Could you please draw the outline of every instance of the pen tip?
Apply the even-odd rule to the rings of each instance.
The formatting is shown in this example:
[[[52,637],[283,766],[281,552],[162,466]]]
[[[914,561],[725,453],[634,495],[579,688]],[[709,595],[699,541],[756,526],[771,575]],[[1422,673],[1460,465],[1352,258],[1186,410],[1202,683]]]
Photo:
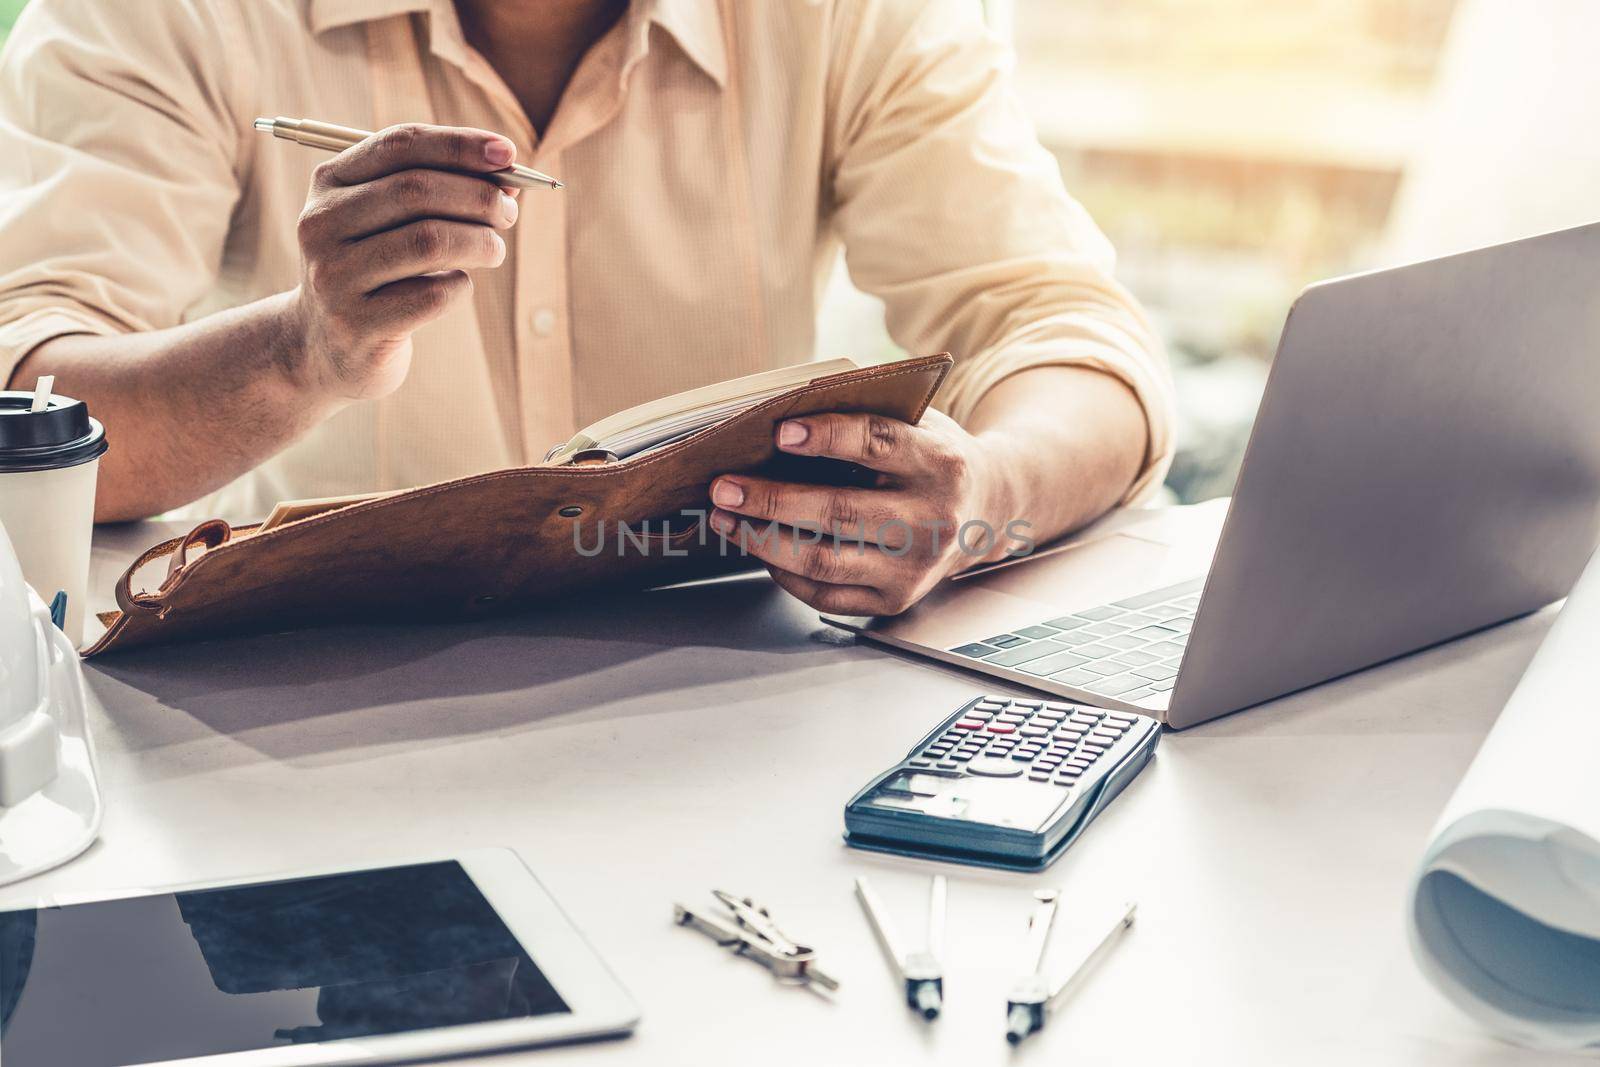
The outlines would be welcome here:
[[[551,188],[556,190],[564,188],[564,183],[559,180],[553,180],[553,184]]]
[[[254,129],[260,131],[272,131],[275,125],[273,119],[263,118],[255,118],[253,125]]]

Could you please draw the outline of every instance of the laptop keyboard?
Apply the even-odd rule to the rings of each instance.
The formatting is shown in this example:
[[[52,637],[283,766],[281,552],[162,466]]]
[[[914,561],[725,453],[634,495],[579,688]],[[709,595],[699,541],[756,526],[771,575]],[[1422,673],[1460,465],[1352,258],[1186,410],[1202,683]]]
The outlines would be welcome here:
[[[1197,579],[1125,600],[1050,619],[947,650],[954,654],[1091,692],[1129,702],[1172,690],[1186,646],[1204,579]]]

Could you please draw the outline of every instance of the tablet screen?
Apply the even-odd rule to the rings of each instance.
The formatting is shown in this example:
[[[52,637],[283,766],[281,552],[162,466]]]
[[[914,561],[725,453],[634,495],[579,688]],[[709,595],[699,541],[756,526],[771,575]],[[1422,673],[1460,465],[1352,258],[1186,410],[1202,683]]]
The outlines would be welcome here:
[[[107,1067],[566,1012],[566,1005],[460,864],[453,861],[22,911],[0,912],[0,1061],[7,1067]]]

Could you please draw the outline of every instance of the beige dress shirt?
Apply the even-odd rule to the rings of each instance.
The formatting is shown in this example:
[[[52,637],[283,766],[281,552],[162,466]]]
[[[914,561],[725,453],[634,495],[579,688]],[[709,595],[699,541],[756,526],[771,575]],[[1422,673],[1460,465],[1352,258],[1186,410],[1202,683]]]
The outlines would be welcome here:
[[[1159,482],[1171,457],[1171,383],[1160,344],[1131,296],[1112,280],[1113,250],[1065,188],[1008,84],[1008,53],[983,30],[977,0],[641,0],[582,60],[547,130],[535,131],[507,86],[465,39],[451,0],[32,0],[0,58],[0,381],[37,344],[60,334],[158,330],[296,286],[296,219],[321,153],[253,132],[256,116],[310,117],[371,130],[407,120],[475,126],[510,136],[523,162],[565,180],[564,191],[527,191],[503,267],[475,274],[475,298],[417,333],[410,377],[392,396],[347,408],[194,510],[238,518],[261,515],[278,499],[404,487],[534,461],[590,420],[663,394],[814,357],[814,312],[841,243],[853,282],[884,301],[890,335],[911,354],[951,350],[959,362],[938,403],[960,421],[998,380],[1038,364],[1091,364],[1131,385],[1148,415],[1151,449],[1130,500]]]

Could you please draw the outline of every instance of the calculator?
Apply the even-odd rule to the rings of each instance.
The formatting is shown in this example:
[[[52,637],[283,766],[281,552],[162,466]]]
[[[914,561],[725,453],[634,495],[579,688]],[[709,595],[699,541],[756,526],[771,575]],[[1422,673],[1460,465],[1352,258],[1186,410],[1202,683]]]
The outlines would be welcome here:
[[[845,808],[846,841],[853,847],[986,866],[1036,870],[1051,864],[1151,759],[1160,737],[1160,724],[1147,717],[1063,702],[988,696],[972,699],[919,741],[901,762],[875,778]]]

